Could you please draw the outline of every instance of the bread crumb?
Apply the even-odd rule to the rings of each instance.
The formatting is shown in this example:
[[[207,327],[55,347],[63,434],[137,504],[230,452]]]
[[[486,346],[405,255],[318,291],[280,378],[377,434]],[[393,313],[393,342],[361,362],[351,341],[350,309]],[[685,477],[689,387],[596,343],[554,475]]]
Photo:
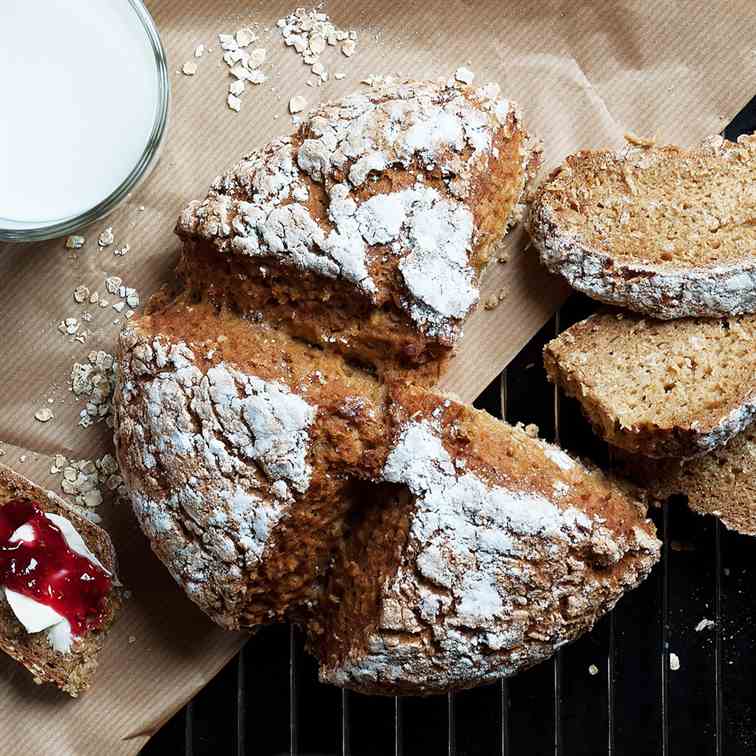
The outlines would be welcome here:
[[[702,618],[695,627],[695,632],[701,632],[715,627],[715,623],[712,619]]]
[[[44,423],[48,422],[54,418],[53,412],[48,408],[42,408],[36,412],[34,416],[37,421]]]
[[[504,264],[509,262],[511,258],[509,252],[505,252],[500,254],[497,258],[497,262]]]
[[[499,298],[495,295],[490,295],[484,303],[484,310],[492,310],[496,308],[499,303]]]
[[[194,54],[193,52],[195,58],[201,58],[204,54],[206,49],[204,45],[205,44],[200,44],[195,47],[194,52]]]
[[[132,635],[130,635],[128,639],[128,642],[130,645],[136,643],[136,637]]]
[[[191,61],[186,61],[183,65],[181,70],[184,75],[189,76],[194,76],[197,72],[198,68],[197,64]]]
[[[595,664],[591,664],[588,668],[589,674],[593,676],[597,675],[599,673],[599,669]]]
[[[236,112],[240,112],[241,106],[241,101],[238,97],[233,94],[229,93],[227,99],[227,104],[230,109]]]
[[[347,57],[351,57],[355,52],[356,48],[356,44],[354,40],[347,40],[342,44],[341,51],[343,55]]]
[[[673,652],[669,654],[669,667],[671,671],[676,671],[680,669],[680,662],[679,657]]]

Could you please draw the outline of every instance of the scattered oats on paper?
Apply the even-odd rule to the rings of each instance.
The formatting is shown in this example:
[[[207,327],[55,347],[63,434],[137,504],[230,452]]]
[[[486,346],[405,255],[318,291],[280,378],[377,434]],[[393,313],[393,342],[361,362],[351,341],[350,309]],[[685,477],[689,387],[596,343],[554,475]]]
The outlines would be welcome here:
[[[99,421],[104,419],[108,427],[112,427],[112,397],[115,384],[115,360],[112,354],[100,350],[90,352],[88,356],[88,362],[80,363],[74,363],[71,373],[71,390],[77,398],[87,398],[86,408],[80,411],[79,426],[86,428]]]
[[[458,82],[470,85],[472,83],[475,77],[475,73],[468,68],[464,67],[459,67],[455,72],[455,78]]]
[[[98,245],[103,248],[112,245],[114,241],[112,227],[108,227],[98,236]]]
[[[300,96],[292,96],[289,101],[289,112],[292,114],[299,113],[307,107],[307,101],[304,97]]]
[[[80,304],[85,302],[89,298],[90,294],[89,288],[85,285],[80,285],[74,289],[73,293],[73,297],[75,302]]]
[[[226,103],[229,109],[235,112],[240,112],[242,104],[241,95],[246,91],[245,82],[255,85],[260,85],[268,79],[261,69],[266,60],[267,52],[265,48],[246,49],[258,39],[256,32],[251,27],[245,27],[232,34],[220,33],[218,37],[223,52],[223,59],[227,66],[232,80],[229,85]]]
[[[50,469],[50,473],[55,475],[63,473],[60,482],[61,490],[66,494],[73,497],[76,504],[89,511],[86,516],[97,523],[100,517],[91,511],[95,509],[103,502],[103,491],[117,492],[118,495],[125,495],[126,489],[122,479],[118,472],[117,463],[111,454],[107,453],[97,460],[70,460],[60,454],[55,454],[54,463]]]
[[[66,238],[65,245],[66,249],[80,249],[85,243],[85,237],[78,235],[71,235]]]
[[[351,57],[356,50],[357,33],[353,31],[347,31],[337,28],[330,20],[328,15],[316,9],[308,11],[299,7],[295,12],[284,18],[278,20],[277,25],[286,45],[293,48],[302,58],[303,62],[311,67],[311,72],[323,82],[328,80],[329,74],[320,60],[320,56],[328,46],[339,47],[344,56]]]

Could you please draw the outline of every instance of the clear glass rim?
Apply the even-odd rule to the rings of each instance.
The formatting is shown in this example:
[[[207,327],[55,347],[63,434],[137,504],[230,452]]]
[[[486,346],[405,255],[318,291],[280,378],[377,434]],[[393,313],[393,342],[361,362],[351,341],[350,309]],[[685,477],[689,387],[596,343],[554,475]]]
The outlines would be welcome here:
[[[48,225],[13,228],[4,228],[0,217],[0,241],[24,242],[39,241],[57,238],[69,234],[102,218],[114,209],[138,184],[148,173],[159,153],[160,147],[167,127],[170,95],[166,53],[153,18],[141,0],[128,0],[146,32],[154,54],[158,84],[158,105],[154,123],[145,148],[137,163],[119,186],[108,196],[92,208],[69,218]]]

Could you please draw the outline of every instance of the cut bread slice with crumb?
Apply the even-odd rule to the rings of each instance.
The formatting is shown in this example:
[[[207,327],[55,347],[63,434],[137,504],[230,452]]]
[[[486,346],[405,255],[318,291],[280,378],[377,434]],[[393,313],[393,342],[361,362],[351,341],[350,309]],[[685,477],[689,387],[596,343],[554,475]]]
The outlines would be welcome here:
[[[7,467],[0,465],[0,509],[14,499],[26,499],[36,502],[46,515],[57,515],[67,519],[83,540],[85,545],[112,577],[112,585],[102,608],[98,627],[89,631],[81,637],[74,637],[68,651],[55,650],[53,641],[46,631],[29,633],[13,611],[4,591],[0,589],[0,649],[29,670],[37,683],[52,683],[75,698],[90,686],[98,663],[98,656],[105,642],[105,638],[122,605],[122,589],[116,578],[116,555],[111,539],[105,531],[81,515],[53,492],[44,490]]]
[[[619,151],[583,151],[571,156],[540,187],[530,213],[530,232],[546,267],[564,277],[576,289],[596,299],[664,319],[699,316],[719,317],[756,312],[756,135],[740,137],[736,144],[714,136],[690,151],[673,146]]]
[[[689,507],[698,514],[715,516],[729,529],[750,536],[756,535],[756,427],[752,424],[742,433],[737,435],[725,445],[703,456],[687,460],[655,460],[621,452],[616,459],[618,473],[625,475],[637,485],[645,489],[651,498],[663,502],[676,495],[685,496]]]
[[[746,427],[756,415],[756,315],[718,319],[684,319],[673,321],[653,320],[630,314],[605,312],[578,323],[547,344],[544,350],[544,363],[550,379],[581,404],[584,413],[598,434],[614,446],[653,457],[689,457],[699,455],[723,444]]]
[[[388,455],[376,478],[390,487],[380,501],[360,507],[332,572],[320,633],[311,635],[311,647],[321,661],[320,679],[370,694],[428,694],[468,687],[513,674],[551,656],[558,647],[584,633],[628,591],[645,578],[658,558],[660,545],[643,506],[632,500],[597,471],[591,471],[559,449],[469,406],[416,387],[393,388],[391,399],[392,432],[387,442]]]

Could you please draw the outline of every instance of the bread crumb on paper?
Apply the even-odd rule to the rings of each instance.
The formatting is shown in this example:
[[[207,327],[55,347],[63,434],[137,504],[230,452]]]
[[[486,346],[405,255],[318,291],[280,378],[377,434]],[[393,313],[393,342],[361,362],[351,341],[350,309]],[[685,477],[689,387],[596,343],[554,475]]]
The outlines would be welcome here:
[[[189,76],[194,76],[197,72],[198,68],[197,64],[191,61],[189,61],[184,63],[181,70],[184,75]]]

